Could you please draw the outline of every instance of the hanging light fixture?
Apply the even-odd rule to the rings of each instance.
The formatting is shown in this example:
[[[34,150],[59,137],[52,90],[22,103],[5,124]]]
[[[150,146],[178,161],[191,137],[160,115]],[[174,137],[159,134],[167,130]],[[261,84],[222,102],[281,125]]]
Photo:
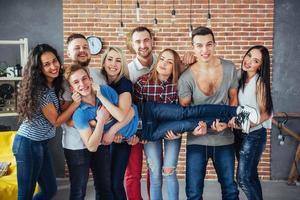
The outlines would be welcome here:
[[[156,32],[160,31],[159,30],[158,25],[158,21],[156,17],[156,0],[154,0],[154,7],[155,9],[153,22],[154,26],[153,30]]]
[[[173,0],[173,8],[171,12],[172,17],[171,15],[171,20],[172,24],[174,24],[176,20],[176,15],[175,4],[175,0]]]
[[[136,2],[136,18],[137,22],[140,22],[140,4],[138,0]]]
[[[120,25],[118,29],[118,36],[121,37],[124,35],[124,28],[123,17],[122,19],[123,15],[123,12],[122,14],[123,10],[123,1],[121,0],[121,5],[120,20]]]
[[[210,0],[208,0],[208,5],[207,18],[207,27],[210,28],[211,28],[211,19],[210,6]]]
[[[192,37],[193,26],[192,25],[192,0],[190,0],[190,19],[189,32],[189,37]]]

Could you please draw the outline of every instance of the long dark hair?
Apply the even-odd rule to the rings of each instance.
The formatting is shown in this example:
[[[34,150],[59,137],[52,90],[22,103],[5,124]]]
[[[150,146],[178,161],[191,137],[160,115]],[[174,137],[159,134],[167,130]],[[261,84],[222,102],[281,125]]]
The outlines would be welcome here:
[[[247,74],[248,73],[243,70],[243,65],[245,57],[247,56],[250,51],[254,49],[258,49],[261,52],[262,56],[262,62],[260,67],[257,72],[258,76],[258,77],[257,81],[261,81],[263,84],[266,111],[270,116],[273,110],[273,104],[271,95],[270,76],[270,59],[269,52],[267,48],[261,45],[255,45],[257,46],[252,46],[246,53],[243,58],[241,66],[241,78],[239,81],[239,89],[241,89],[244,91],[245,86],[247,78]]]
[[[59,56],[57,52],[54,48],[47,44],[39,44],[30,51],[28,58],[28,60],[23,72],[23,78],[20,84],[18,95],[18,103],[17,108],[19,115],[20,120],[26,119],[31,120],[33,115],[37,110],[38,106],[38,102],[44,92],[48,89],[47,82],[46,78],[42,72],[43,65],[41,61],[41,57],[44,53],[49,52],[53,53],[56,57],[61,66],[61,61]],[[63,73],[62,68],[60,68],[58,77],[54,79],[53,84],[56,96],[59,98],[59,95],[62,89]]]

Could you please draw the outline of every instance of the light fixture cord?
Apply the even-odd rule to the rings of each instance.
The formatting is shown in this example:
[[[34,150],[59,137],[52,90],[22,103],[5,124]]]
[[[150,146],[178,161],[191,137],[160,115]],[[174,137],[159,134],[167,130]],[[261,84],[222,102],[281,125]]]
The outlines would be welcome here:
[[[208,17],[207,15],[208,19],[211,19],[210,8],[210,0],[208,0]]]
[[[190,27],[192,24],[192,0],[190,0],[190,14],[189,12],[190,16]]]
[[[154,1],[155,11],[155,20],[156,18],[156,0]]]
[[[121,15],[120,19],[121,17],[121,22],[120,23],[122,28],[123,26],[123,17],[122,19],[123,13],[123,1],[121,0],[121,13],[120,13]]]

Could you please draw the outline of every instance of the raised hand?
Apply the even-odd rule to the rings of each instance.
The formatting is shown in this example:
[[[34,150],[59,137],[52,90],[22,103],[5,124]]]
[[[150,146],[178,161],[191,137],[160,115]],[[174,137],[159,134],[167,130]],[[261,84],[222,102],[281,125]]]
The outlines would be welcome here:
[[[97,111],[96,120],[99,122],[100,121],[104,122],[104,124],[109,121],[111,120],[111,116],[110,114],[104,106],[102,106],[98,108]]]
[[[81,95],[77,92],[73,92],[72,96],[72,100],[76,103],[80,104],[81,100]]]

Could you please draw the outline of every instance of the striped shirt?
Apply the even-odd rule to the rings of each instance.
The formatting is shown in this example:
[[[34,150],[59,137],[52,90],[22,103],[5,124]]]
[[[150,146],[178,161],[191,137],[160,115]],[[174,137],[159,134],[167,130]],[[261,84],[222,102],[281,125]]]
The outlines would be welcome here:
[[[18,130],[17,133],[18,134],[25,137],[35,141],[41,141],[49,139],[54,137],[55,135],[56,128],[46,119],[42,112],[42,108],[50,104],[51,102],[55,107],[58,114],[59,112],[59,101],[55,93],[54,88],[51,88],[46,90],[41,97],[38,103],[36,112],[34,114],[33,112],[32,120],[24,120]]]
[[[137,81],[134,86],[134,98],[136,102],[143,102],[150,101],[162,103],[178,103],[177,87],[177,83],[172,83],[172,79],[171,76],[168,80],[164,81],[156,80],[158,81],[149,80],[150,78],[150,74],[146,74],[146,75],[141,76]]]

